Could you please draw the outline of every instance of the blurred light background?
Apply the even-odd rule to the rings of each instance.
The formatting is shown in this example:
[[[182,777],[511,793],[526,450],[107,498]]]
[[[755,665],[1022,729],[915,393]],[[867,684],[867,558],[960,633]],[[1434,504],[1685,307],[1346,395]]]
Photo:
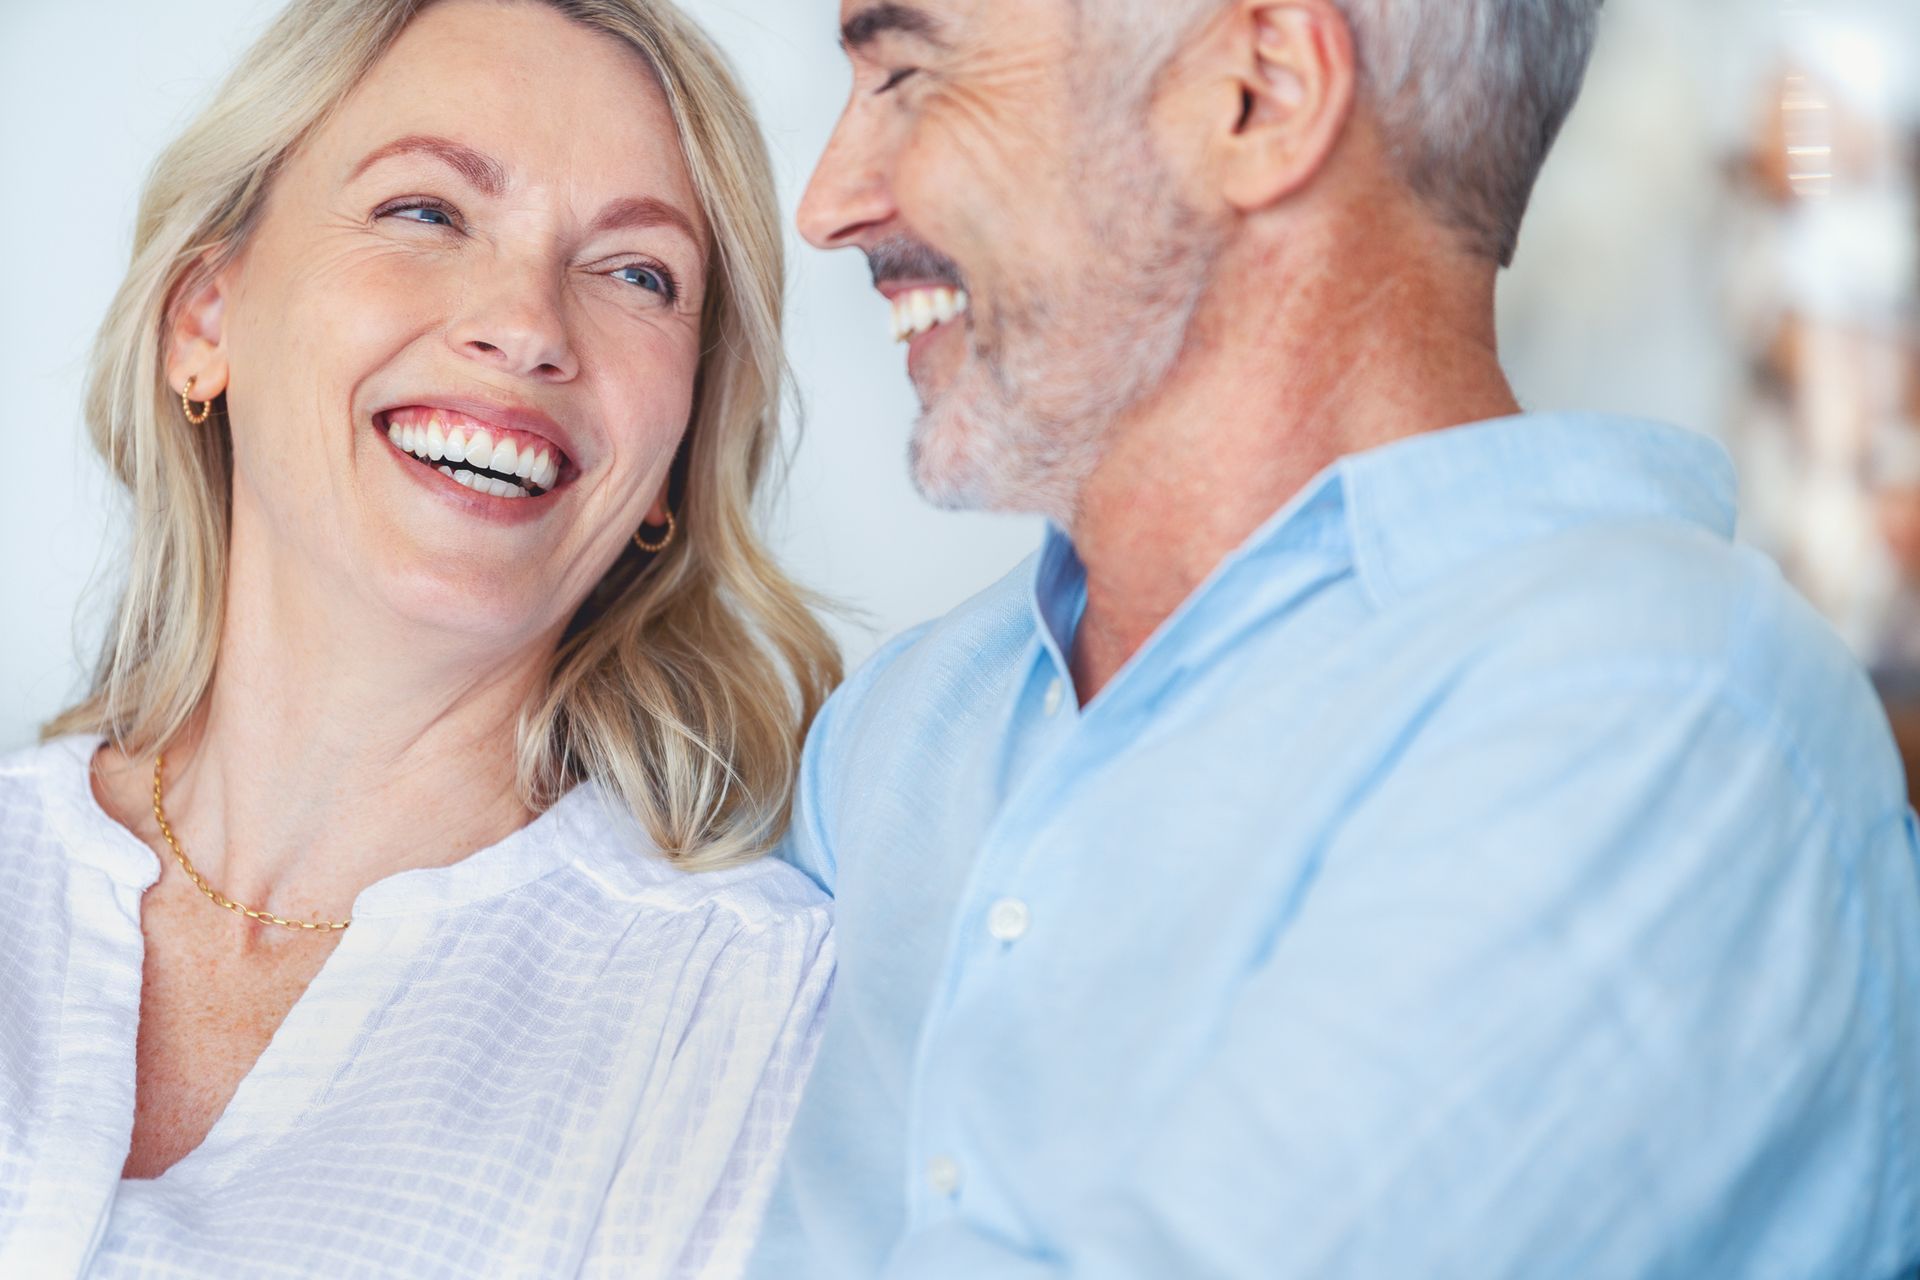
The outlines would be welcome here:
[[[1529,408],[1610,410],[1663,418],[1718,434],[1742,466],[1747,538],[1771,552],[1875,669],[1901,708],[1920,661],[1920,323],[1920,213],[1920,4],[1901,0],[1609,0],[1589,89],[1544,177],[1517,261],[1503,284],[1502,337],[1516,388]],[[9,281],[0,295],[0,385],[7,410],[13,493],[0,512],[9,601],[0,625],[0,750],[30,741],[37,724],[76,692],[117,583],[118,505],[84,444],[78,409],[89,341],[125,264],[138,187],[147,165],[269,19],[281,0],[0,0],[0,168],[12,198],[0,203]],[[856,662],[883,636],[943,610],[993,580],[1036,544],[1034,521],[932,512],[910,490],[903,447],[915,402],[859,257],[821,255],[794,242],[789,335],[805,416],[789,484],[774,514],[776,541],[799,578],[850,607],[835,627]],[[790,212],[847,88],[833,0],[684,0],[734,57],[763,114]]]

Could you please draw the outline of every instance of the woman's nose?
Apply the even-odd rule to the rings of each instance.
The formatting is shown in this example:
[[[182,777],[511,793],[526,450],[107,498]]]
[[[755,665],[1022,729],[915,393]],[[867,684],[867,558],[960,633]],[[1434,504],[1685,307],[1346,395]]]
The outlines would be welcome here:
[[[578,363],[559,285],[548,273],[531,267],[509,268],[496,264],[486,279],[470,296],[468,306],[449,331],[449,341],[462,355],[504,373],[547,381],[566,382],[578,374]]]

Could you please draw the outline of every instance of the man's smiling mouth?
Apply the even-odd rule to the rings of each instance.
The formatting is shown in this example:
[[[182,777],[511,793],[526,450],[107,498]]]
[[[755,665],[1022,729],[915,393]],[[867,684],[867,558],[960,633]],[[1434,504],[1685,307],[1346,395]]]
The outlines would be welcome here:
[[[390,441],[404,454],[475,491],[497,497],[515,499],[543,496],[555,486],[566,463],[565,454],[553,443],[532,434],[480,423],[452,410],[409,407],[383,414],[380,423]]]
[[[892,299],[892,334],[894,342],[909,342],[920,335],[954,320],[968,311],[971,299],[965,290],[942,286],[912,289]]]

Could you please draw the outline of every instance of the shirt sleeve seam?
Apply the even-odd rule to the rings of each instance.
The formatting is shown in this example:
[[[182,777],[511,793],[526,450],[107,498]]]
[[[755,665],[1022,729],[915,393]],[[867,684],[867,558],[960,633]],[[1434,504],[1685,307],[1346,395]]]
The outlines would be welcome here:
[[[1739,684],[1722,665],[1694,658],[1647,658],[1630,660],[1614,659],[1590,663],[1514,689],[1450,728],[1447,736],[1466,737],[1480,731],[1518,706],[1603,690],[1618,691],[1623,685],[1644,688],[1666,687],[1700,693],[1722,706],[1758,732],[1814,809],[1816,820],[1844,850],[1850,875],[1860,847],[1891,823],[1904,821],[1907,810],[1904,804],[1857,822],[1846,822],[1795,733],[1757,697]]]

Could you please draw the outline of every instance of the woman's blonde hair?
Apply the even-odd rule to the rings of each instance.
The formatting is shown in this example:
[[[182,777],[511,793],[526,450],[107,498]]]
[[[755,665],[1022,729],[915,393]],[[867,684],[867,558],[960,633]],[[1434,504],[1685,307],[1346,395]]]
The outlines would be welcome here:
[[[691,869],[735,864],[767,852],[784,831],[803,732],[841,672],[837,652],[803,596],[774,563],[756,528],[754,501],[778,461],[779,412],[788,382],[782,347],[783,239],[764,140],[722,54],[667,0],[535,0],[640,52],[663,88],[713,240],[694,411],[678,464],[681,535],[658,557],[624,556],[581,606],[558,650],[549,683],[521,713],[517,751],[520,791],[537,811],[583,780],[599,780],[622,798],[669,856]],[[240,251],[261,214],[275,173],[432,0],[294,0],[230,76],[212,103],[157,162],[140,203],[131,267],[98,336],[88,389],[87,417],[93,442],[133,500],[128,576],[86,699],[49,723],[44,733],[100,732],[134,756],[160,749],[197,716],[215,675],[229,550],[230,449],[224,419],[190,430],[162,370],[170,308]]]

